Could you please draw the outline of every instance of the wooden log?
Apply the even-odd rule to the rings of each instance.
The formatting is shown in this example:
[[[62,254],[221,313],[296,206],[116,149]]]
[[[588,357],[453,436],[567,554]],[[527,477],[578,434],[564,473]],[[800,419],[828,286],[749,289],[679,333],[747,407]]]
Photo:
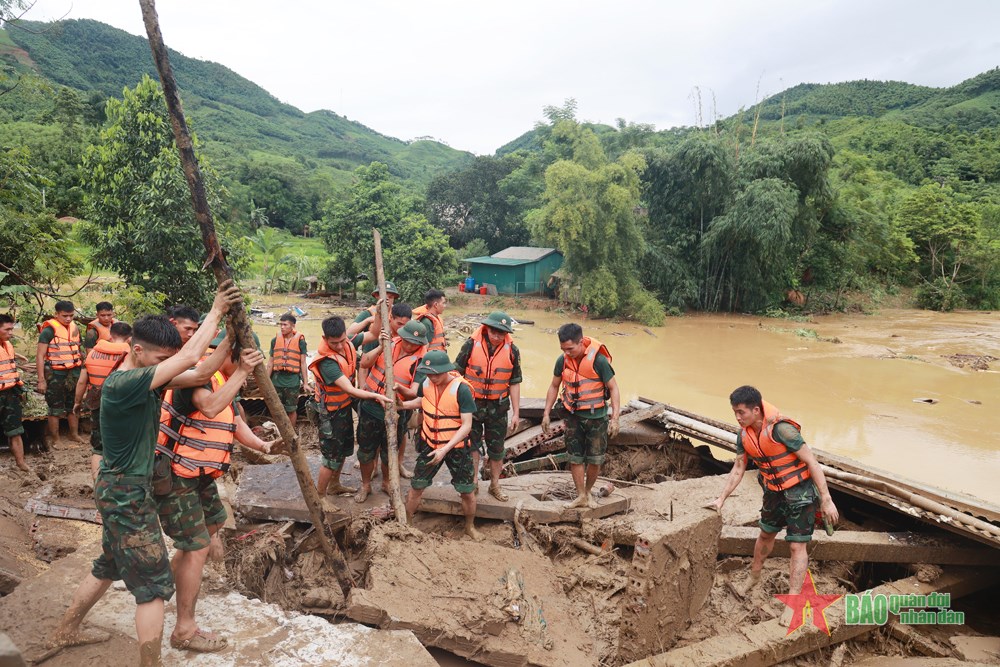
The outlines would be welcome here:
[[[521,474],[532,471],[549,469],[554,470],[558,469],[559,465],[568,461],[568,453],[562,452],[520,462],[510,461],[504,464],[502,471],[503,475],[509,476]]]
[[[207,254],[205,267],[211,267],[218,285],[233,279],[233,273],[219,244],[193,142],[186,123],[175,79],[158,21],[154,0],[140,0],[140,6],[154,62],[158,71],[182,167],[191,193],[195,216],[198,222]],[[321,503],[303,454],[298,447],[297,435],[283,407],[264,364],[260,364],[252,371],[271,414],[278,427],[295,469],[299,484],[313,523],[324,528],[318,534],[322,550],[346,597],[354,583],[348,566],[333,537],[332,530],[324,524]],[[241,348],[251,348],[255,345],[248,317],[241,303],[230,308],[227,333],[239,343],[233,346],[234,353]]]
[[[826,608],[825,615],[830,633],[824,633],[810,624],[790,633],[775,619],[715,636],[705,640],[630,663],[628,667],[736,667],[742,666],[765,667],[783,662],[812,651],[848,640],[880,627],[876,625],[848,625],[846,621],[844,597]],[[926,595],[934,592],[950,594],[952,600],[989,587],[1000,579],[1000,574],[994,568],[955,568],[946,572],[933,583],[920,582],[915,576],[881,585],[870,591],[872,595]]]
[[[831,536],[817,530],[809,547],[809,558],[816,560],[831,560],[864,561],[874,563],[932,563],[936,565],[994,565],[997,561],[997,553],[994,549],[966,546],[947,540],[911,533],[891,533],[848,531],[838,531]],[[719,537],[719,553],[735,556],[752,556],[759,529],[747,526],[724,526]],[[789,554],[788,543],[783,540],[776,540],[772,555],[787,558]]]

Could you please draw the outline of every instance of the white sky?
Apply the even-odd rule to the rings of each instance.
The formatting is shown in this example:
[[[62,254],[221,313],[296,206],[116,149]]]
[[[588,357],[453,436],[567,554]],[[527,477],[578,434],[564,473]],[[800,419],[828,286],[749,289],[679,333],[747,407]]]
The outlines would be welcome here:
[[[189,56],[221,63],[305,112],[328,108],[390,136],[406,139],[430,135],[456,148],[486,155],[534,126],[545,105],[561,105],[565,98],[576,97],[580,120],[611,123],[617,118],[654,124],[659,129],[698,122],[695,87],[701,88],[703,122],[710,122],[714,107],[722,117],[755,103],[758,87],[762,98],[802,82],[825,83],[859,79],[900,80],[929,86],[950,86],[1000,64],[1000,2],[983,0],[767,0],[763,2],[654,0],[595,1],[591,0],[387,0],[263,2],[259,0],[161,0],[158,4],[162,32],[168,46]],[[92,18],[145,37],[138,0],[39,0],[27,19]]]

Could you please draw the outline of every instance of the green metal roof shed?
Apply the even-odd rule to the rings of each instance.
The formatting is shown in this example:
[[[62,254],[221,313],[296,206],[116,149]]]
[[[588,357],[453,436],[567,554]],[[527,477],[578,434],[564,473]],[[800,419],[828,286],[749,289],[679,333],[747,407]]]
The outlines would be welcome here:
[[[550,275],[562,265],[564,255],[557,249],[514,246],[489,256],[469,258],[462,260],[469,265],[469,274],[477,284],[494,284],[499,294],[535,294],[548,292],[547,285]]]

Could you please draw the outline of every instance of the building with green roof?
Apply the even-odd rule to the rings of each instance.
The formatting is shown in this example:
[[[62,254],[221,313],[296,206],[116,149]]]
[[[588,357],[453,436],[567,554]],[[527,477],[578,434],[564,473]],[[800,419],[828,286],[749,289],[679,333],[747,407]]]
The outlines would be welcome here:
[[[469,274],[477,284],[495,285],[498,293],[509,295],[540,294],[552,294],[549,281],[553,272],[559,269],[563,262],[563,253],[553,248],[520,247],[514,246],[489,256],[468,258],[461,260],[469,266]]]

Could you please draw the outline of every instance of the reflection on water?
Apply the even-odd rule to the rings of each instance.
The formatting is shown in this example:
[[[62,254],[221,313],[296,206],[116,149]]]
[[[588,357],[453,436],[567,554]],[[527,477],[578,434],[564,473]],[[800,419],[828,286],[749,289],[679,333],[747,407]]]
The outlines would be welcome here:
[[[874,316],[844,315],[821,317],[805,324],[751,316],[699,315],[668,319],[664,327],[648,328],[636,324],[578,320],[587,334],[609,345],[624,400],[645,395],[708,416],[734,423],[727,399],[729,392],[740,384],[753,384],[783,412],[801,422],[806,440],[816,448],[856,459],[907,478],[1000,503],[1000,409],[1000,373],[954,368],[942,356],[953,354],[1000,355],[1000,316],[984,313],[936,313],[898,309]],[[535,310],[511,310],[511,316],[536,323],[518,327],[514,337],[521,350],[525,379],[521,395],[539,397],[545,394],[559,350],[554,330],[571,316]],[[330,313],[349,314],[321,304],[269,297],[265,303],[298,303],[311,312],[299,324],[314,351],[320,334],[320,320]],[[444,316],[489,311],[484,299],[481,307],[450,308]],[[255,325],[266,345],[278,326]],[[449,353],[456,354],[462,341],[451,337]],[[934,405],[913,402],[921,396],[938,400]],[[840,339],[839,345],[822,339]]]

